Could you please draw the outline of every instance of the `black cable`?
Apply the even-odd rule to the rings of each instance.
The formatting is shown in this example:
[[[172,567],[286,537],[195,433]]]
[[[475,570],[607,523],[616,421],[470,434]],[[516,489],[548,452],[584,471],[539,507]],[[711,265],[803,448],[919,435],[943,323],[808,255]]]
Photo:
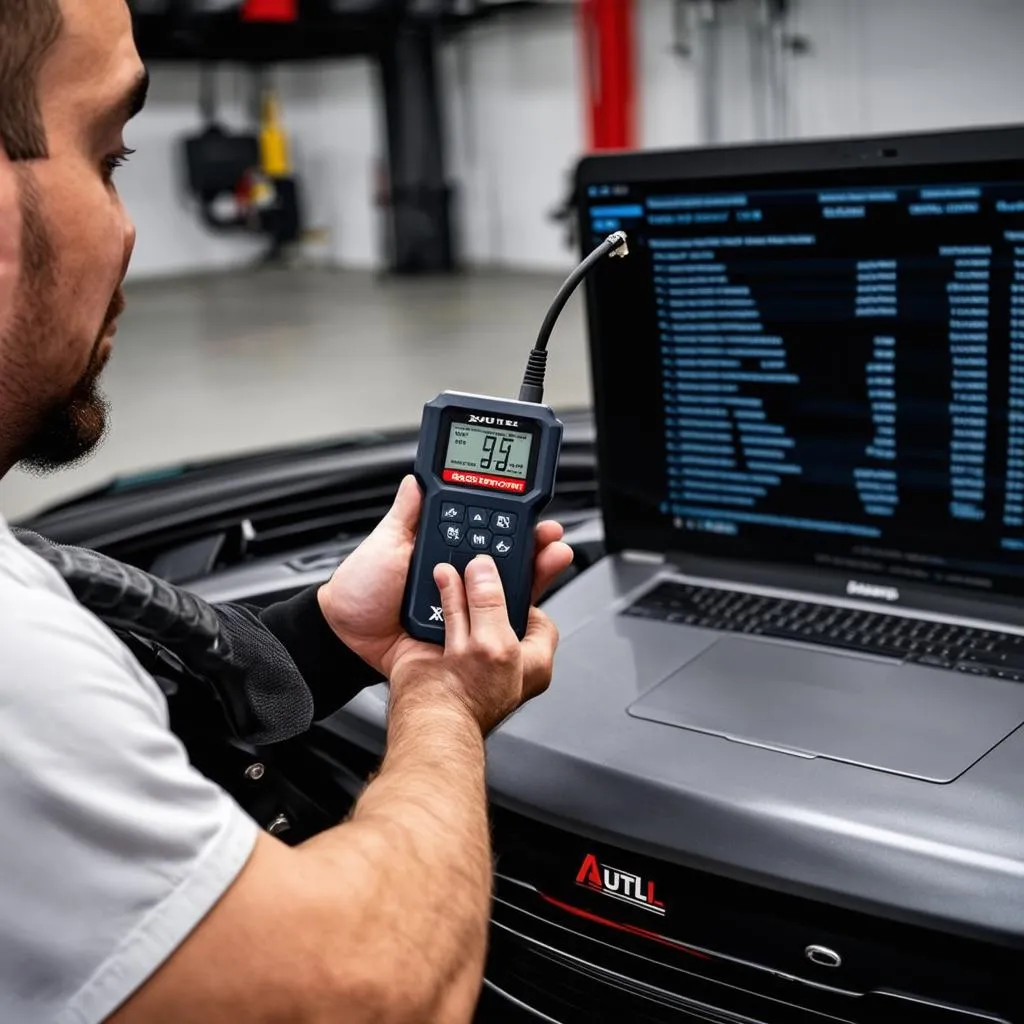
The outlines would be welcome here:
[[[519,401],[538,403],[543,401],[548,341],[558,318],[572,294],[594,266],[607,255],[624,257],[628,254],[627,237],[624,231],[618,231],[610,235],[575,268],[559,290],[544,319],[534,348],[530,354],[519,395]]]

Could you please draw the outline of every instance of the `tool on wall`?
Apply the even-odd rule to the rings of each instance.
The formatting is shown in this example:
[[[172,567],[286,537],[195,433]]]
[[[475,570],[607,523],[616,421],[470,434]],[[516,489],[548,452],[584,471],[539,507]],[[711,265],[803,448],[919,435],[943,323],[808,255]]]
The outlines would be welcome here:
[[[198,200],[202,221],[216,232],[244,232],[265,237],[270,242],[266,261],[279,261],[288,246],[301,237],[302,225],[298,188],[292,164],[289,144],[282,120],[279,100],[259,70],[252,75],[258,113],[258,130],[238,132],[227,129],[218,118],[215,70],[208,65],[203,67],[200,80],[200,112],[205,126],[200,132],[183,140],[188,190]]]

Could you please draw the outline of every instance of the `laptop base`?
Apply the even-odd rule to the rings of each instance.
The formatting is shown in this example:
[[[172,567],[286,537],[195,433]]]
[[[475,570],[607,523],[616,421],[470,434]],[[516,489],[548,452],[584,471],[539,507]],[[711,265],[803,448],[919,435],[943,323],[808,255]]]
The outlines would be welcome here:
[[[1024,684],[972,677],[969,682],[961,674],[876,659],[813,650],[789,644],[742,638],[722,638],[670,675],[627,709],[635,717],[809,758],[825,758],[944,784],[954,780],[1024,722]],[[691,630],[676,627],[681,639]]]

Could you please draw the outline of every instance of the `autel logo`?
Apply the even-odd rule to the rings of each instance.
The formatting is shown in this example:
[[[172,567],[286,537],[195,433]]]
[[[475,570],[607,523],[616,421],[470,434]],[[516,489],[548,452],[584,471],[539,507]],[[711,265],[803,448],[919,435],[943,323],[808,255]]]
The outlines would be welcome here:
[[[850,579],[846,586],[846,594],[850,596],[861,597],[892,602],[898,601],[900,597],[900,591],[894,587],[882,586],[864,583]]]
[[[519,422],[515,420],[508,420],[491,416],[483,416],[474,414],[470,414],[468,420],[469,424],[482,424],[515,428],[519,428]]]
[[[581,886],[664,917],[666,912],[665,905],[656,898],[654,880],[648,880],[645,884],[641,876],[600,864],[594,854],[587,854],[576,877],[576,883]]]

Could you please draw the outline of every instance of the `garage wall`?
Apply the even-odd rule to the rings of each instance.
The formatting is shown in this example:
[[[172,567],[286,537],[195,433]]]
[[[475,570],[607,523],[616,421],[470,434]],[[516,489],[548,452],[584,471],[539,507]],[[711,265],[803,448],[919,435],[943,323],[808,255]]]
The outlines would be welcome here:
[[[461,184],[461,228],[467,258],[473,262],[532,268],[562,266],[569,260],[561,245],[562,231],[549,217],[568,192],[569,174],[584,145],[584,125],[579,87],[581,74],[574,16],[567,8],[477,26],[447,48],[444,72],[451,100],[448,120],[453,177]]]
[[[789,59],[790,135],[812,136],[1024,121],[1024,3],[1004,0],[797,0],[796,27],[810,38],[811,54]],[[443,67],[451,98],[448,114],[453,176],[461,185],[461,227],[466,255],[471,262],[535,269],[564,269],[572,260],[561,229],[548,215],[565,197],[569,172],[583,145],[579,58],[573,13],[568,5],[477,26],[446,49]],[[343,266],[376,266],[380,225],[371,204],[375,162],[382,151],[370,63],[351,62],[281,71],[279,80],[298,165],[306,183],[310,223],[330,233],[317,254]],[[128,138],[140,151],[119,179],[123,194],[139,225],[139,244],[133,275],[148,276],[214,270],[250,261],[258,250],[247,240],[212,237],[185,209],[176,177],[176,137],[197,126],[195,75],[187,69],[155,70],[151,104]],[[643,145],[685,145],[699,142],[695,63],[673,54],[671,0],[636,0],[640,14],[641,126]],[[757,135],[748,34],[743,19],[744,0],[723,7],[721,122],[725,139],[748,139]],[[226,121],[240,123],[245,84],[238,74],[222,74]]]
[[[814,41],[814,54],[794,63],[794,94],[799,133],[817,135],[848,131],[895,131],[1024,121],[1024,5],[1015,0],[804,0],[799,23]]]

